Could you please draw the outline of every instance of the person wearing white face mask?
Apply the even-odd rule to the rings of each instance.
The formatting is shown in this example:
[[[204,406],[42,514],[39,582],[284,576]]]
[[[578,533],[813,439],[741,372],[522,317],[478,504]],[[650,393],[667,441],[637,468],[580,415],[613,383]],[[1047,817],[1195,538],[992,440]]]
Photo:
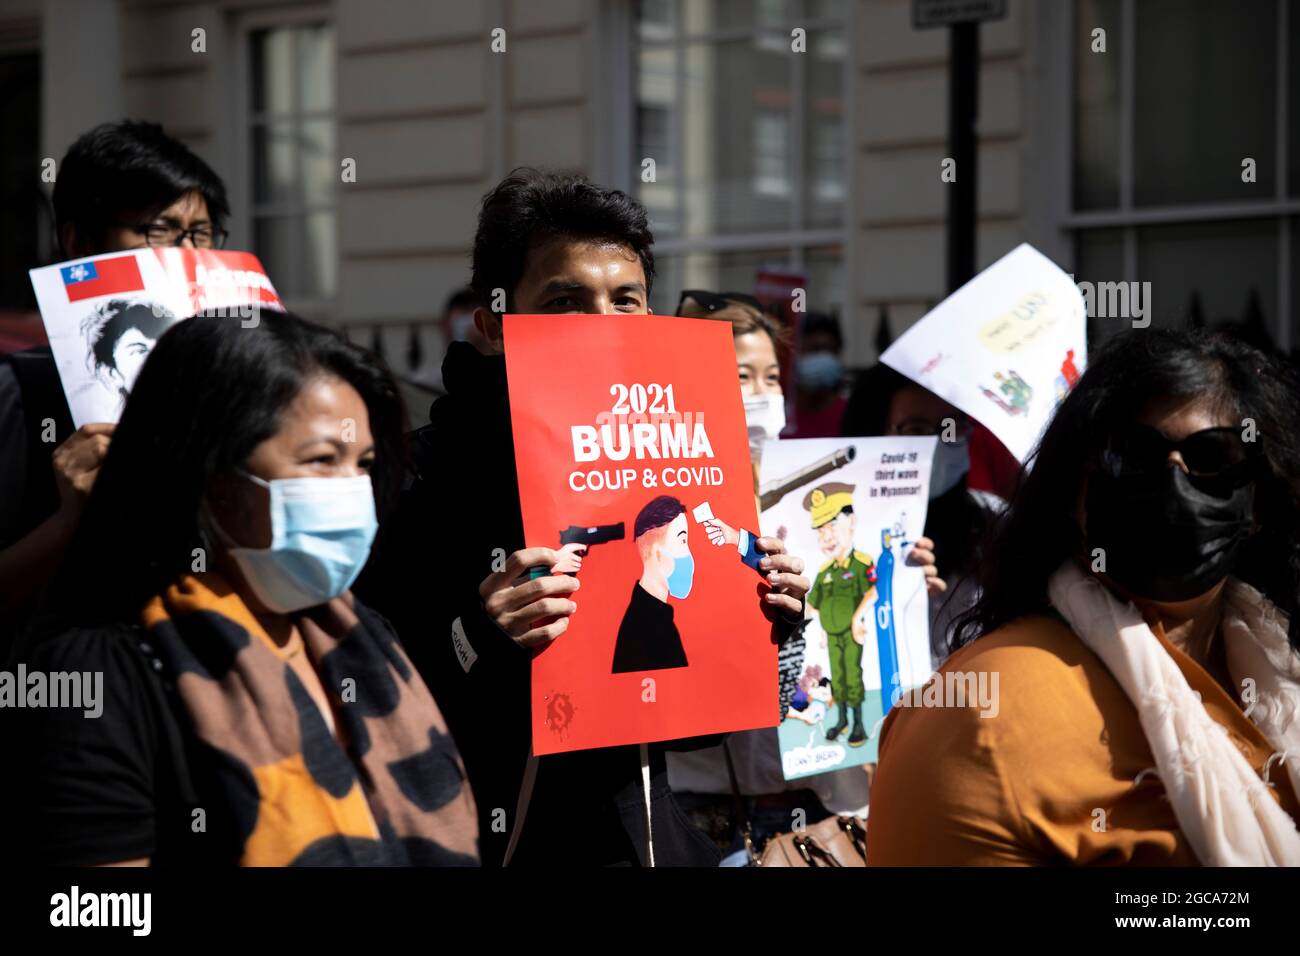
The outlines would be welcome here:
[[[732,323],[740,389],[744,404],[752,461],[755,467],[755,486],[762,445],[765,440],[778,438],[786,425],[785,397],[783,393],[778,348],[788,345],[786,332],[778,322],[763,311],[757,299],[742,293],[718,293],[696,290],[683,291],[675,314],[685,317],[718,319]]]
[[[944,585],[930,588],[931,644],[932,663],[937,667],[948,654],[955,619],[979,598],[972,576],[978,558],[980,545],[995,518],[1007,505],[996,495],[967,488],[966,478],[970,468],[969,448],[972,425],[967,416],[935,394],[881,363],[858,375],[842,425],[845,436],[934,436],[938,438],[932,470],[924,535],[931,540],[937,575]]]
[[[376,497],[387,502],[398,467],[403,415],[392,378],[367,355],[331,331],[289,315],[264,311],[253,328],[231,319],[200,317],[179,323],[160,338],[136,382],[74,542],[36,625],[18,649],[27,670],[103,673],[102,720],[86,720],[79,711],[26,710],[0,738],[18,742],[17,766],[27,782],[20,849],[45,862],[78,865],[477,865],[477,816],[456,748],[436,705],[387,622],[353,598],[349,589],[366,562],[378,527]],[[206,823],[197,833],[190,824],[199,807]]]

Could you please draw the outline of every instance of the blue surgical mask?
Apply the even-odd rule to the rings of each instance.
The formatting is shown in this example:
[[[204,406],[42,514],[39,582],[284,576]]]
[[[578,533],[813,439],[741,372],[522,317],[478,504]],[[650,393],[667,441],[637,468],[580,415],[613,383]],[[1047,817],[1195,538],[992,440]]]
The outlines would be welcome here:
[[[450,321],[450,338],[455,341],[469,341],[471,333],[474,329],[473,311],[463,311],[452,314]]]
[[[829,390],[838,388],[842,382],[844,370],[839,358],[831,352],[811,352],[800,356],[796,365],[796,377],[799,385],[810,390]]]
[[[964,437],[961,441],[947,442],[940,440],[937,445],[932,465],[930,480],[929,499],[934,500],[951,490],[968,473],[970,464],[968,442]]]
[[[269,490],[272,542],[268,548],[239,547],[208,513],[208,521],[228,546],[228,552],[259,601],[270,610],[286,614],[324,603],[346,591],[359,575],[369,555],[378,526],[371,481],[368,475],[345,478],[299,478],[266,480],[244,473],[245,477]]]
[[[680,599],[685,599],[689,594],[692,588],[694,567],[693,555],[689,554],[674,557],[674,567],[667,579],[667,584],[670,596]]]

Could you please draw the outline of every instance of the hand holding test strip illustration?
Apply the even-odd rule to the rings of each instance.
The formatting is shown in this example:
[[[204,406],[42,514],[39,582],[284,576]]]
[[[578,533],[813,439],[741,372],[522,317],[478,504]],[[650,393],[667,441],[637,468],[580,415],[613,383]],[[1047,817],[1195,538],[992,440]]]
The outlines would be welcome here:
[[[705,501],[693,509],[693,515],[697,523],[703,524],[710,543],[716,546],[721,546],[726,543],[728,527],[714,516],[709,502]]]
[[[743,529],[737,530],[713,514],[710,503],[706,500],[693,509],[692,513],[696,522],[703,525],[710,542],[714,545],[720,547],[728,544],[736,546],[742,561],[753,568],[761,574],[758,563],[762,556],[755,545],[757,535]]]

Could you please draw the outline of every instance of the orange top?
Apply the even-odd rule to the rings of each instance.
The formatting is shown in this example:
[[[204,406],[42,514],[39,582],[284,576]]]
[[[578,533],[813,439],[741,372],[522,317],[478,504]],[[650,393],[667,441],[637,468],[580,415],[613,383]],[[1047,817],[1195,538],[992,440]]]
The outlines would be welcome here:
[[[982,718],[978,703],[960,707],[894,706],[883,724],[879,765],[871,792],[867,865],[1197,865],[1197,861],[1155,773],[1138,776],[1156,765],[1133,704],[1105,666],[1063,622],[1043,615],[1017,620],[953,653],[938,673],[987,673],[986,687],[997,673],[997,714]],[[1274,749],[1223,688],[1199,664],[1171,645],[1158,625],[1152,629],[1206,707],[1260,775]],[[1299,822],[1300,808],[1284,768],[1273,762],[1270,793]]]

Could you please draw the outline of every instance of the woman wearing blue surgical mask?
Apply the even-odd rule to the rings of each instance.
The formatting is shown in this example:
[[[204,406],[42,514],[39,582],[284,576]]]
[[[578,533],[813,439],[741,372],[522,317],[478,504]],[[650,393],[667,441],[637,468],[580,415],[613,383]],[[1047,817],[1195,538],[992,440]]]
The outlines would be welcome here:
[[[981,599],[957,627],[961,643],[922,694],[906,695],[883,724],[867,862],[882,865],[1300,865],[1300,720],[1300,447],[1300,381],[1291,365],[1231,337],[1136,328],[1108,339],[1053,415],[980,569]]]
[[[794,377],[797,389],[791,437],[806,438],[839,436],[847,403],[844,390],[845,370],[840,357],[843,350],[843,338],[838,317],[823,313],[809,312],[803,316],[800,325],[798,356],[795,366]]]
[[[924,534],[931,543],[925,552],[935,576],[929,581],[931,661],[937,667],[948,655],[956,619],[978,599],[978,588],[973,575],[979,560],[980,546],[1005,504],[998,496],[967,488],[971,423],[966,415],[938,396],[884,364],[878,364],[858,375],[842,425],[845,436],[935,436],[938,440],[933,461]]]
[[[378,525],[376,505],[390,499],[397,470],[404,415],[392,379],[369,355],[324,327],[268,310],[249,328],[243,320],[202,317],[180,323],[161,337],[135,385],[82,523],[37,627],[20,648],[27,671],[102,674],[101,692],[90,708],[24,710],[11,739],[21,741],[20,772],[27,783],[22,830],[36,859],[64,864],[473,865],[477,862],[477,818],[459,758],[436,705],[386,621],[355,600],[348,590],[368,558]]]

